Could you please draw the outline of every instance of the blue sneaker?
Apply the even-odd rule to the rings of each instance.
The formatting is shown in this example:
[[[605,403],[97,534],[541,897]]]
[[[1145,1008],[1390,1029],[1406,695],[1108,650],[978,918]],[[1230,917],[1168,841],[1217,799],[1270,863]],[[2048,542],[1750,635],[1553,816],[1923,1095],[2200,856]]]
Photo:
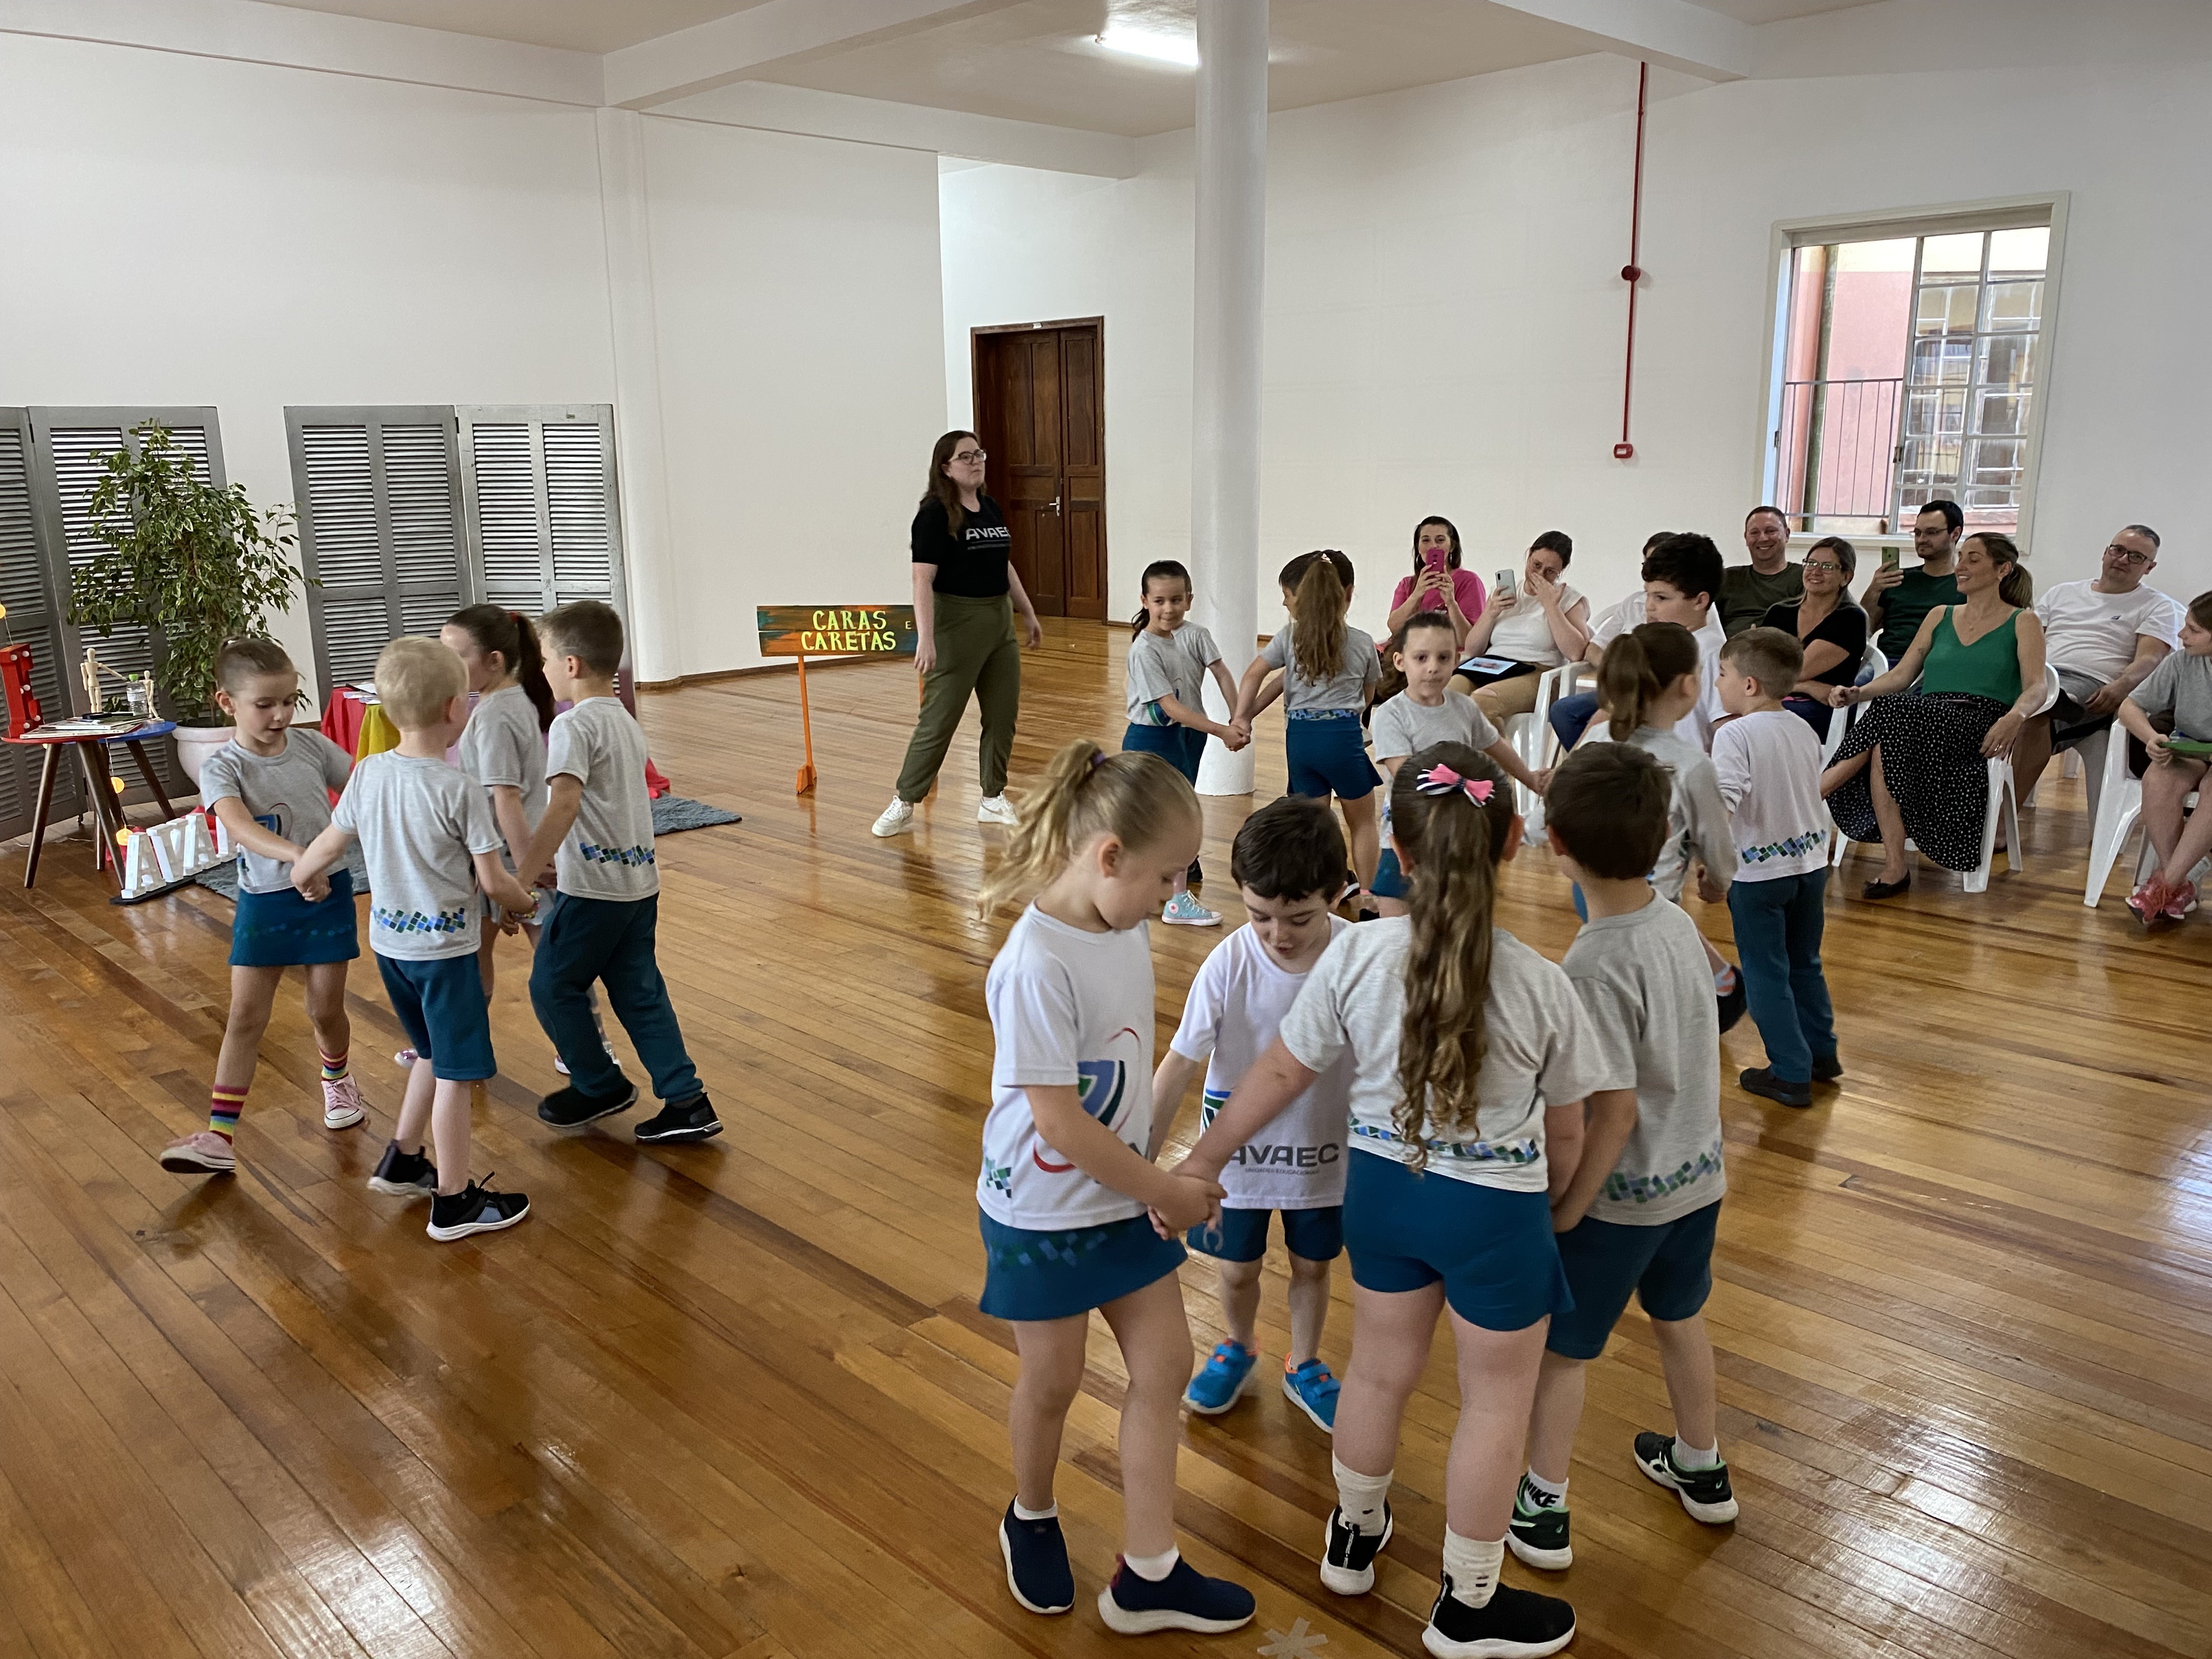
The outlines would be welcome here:
[[[1234,1340],[1226,1340],[1216,1346],[1206,1364],[1188,1385],[1183,1401],[1192,1411],[1206,1415],[1218,1415],[1230,1410],[1247,1388],[1257,1356]]]
[[[1256,1606],[1251,1592],[1226,1580],[1206,1577],[1180,1558],[1166,1577],[1158,1582],[1146,1580],[1118,1559],[1115,1578],[1099,1593],[1098,1607],[1103,1623],[1118,1633],[1135,1635],[1174,1629],[1214,1634],[1236,1629],[1251,1620]]]
[[[1322,1431],[1332,1434],[1340,1384],[1322,1361],[1316,1358],[1285,1372],[1282,1381],[1283,1394]]]
[[[1056,1516],[1035,1520],[1018,1518],[1011,1502],[1000,1528],[1000,1540],[1006,1566],[1008,1585],[1014,1598],[1026,1610],[1043,1615],[1068,1613],[1073,1604],[1074,1585],[1062,1530]]]

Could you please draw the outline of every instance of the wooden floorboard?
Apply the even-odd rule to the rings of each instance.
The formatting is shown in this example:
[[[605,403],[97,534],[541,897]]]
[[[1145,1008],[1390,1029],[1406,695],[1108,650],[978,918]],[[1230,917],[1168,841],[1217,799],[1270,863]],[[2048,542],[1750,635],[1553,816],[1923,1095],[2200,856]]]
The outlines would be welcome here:
[[[365,1191],[399,1094],[398,1031],[372,974],[356,972],[348,1001],[371,1123],[356,1133],[322,1130],[313,1039],[292,988],[272,1023],[230,1180],[178,1180],[154,1162],[164,1141],[201,1123],[226,1001],[229,904],[198,888],[131,908],[108,905],[82,836],[57,841],[27,893],[20,844],[0,855],[0,1659],[651,1656],[737,1659],[892,1653],[1082,1656],[1124,1650],[1089,1605],[1116,1548],[1118,1356],[1097,1328],[1059,1496],[1084,1592],[1070,1618],[1036,1620],[1008,1599],[992,1533],[1009,1489],[1003,1413],[1016,1367],[1006,1328],[982,1316],[972,1191],[991,1052],[981,980],[1006,923],[976,920],[971,898],[1001,836],[976,827],[972,719],[911,837],[870,838],[910,726],[911,673],[891,664],[813,678],[818,791],[790,793],[799,749],[795,682],[759,676],[647,697],[640,711],[654,756],[684,794],[739,810],[744,823],[664,839],[660,960],[728,1133],[705,1147],[641,1149],[622,1121],[565,1137],[537,1122],[535,1098],[558,1082],[526,1000],[527,948],[503,944],[493,1025],[503,1069],[478,1110],[476,1164],[532,1194],[521,1229],[458,1247],[430,1243],[421,1210]],[[1808,1113],[1723,1092],[1730,1177],[1710,1309],[1741,1519],[1701,1528],[1632,1468],[1626,1443],[1666,1412],[1649,1325],[1632,1311],[1592,1375],[1574,1474],[1577,1566],[1542,1583],[1576,1601],[1579,1654],[1602,1659],[2057,1659],[2212,1655],[2212,1054],[2204,1021],[2212,927],[2141,939],[2119,902],[2081,905],[2085,806],[2056,773],[2025,823],[2027,866],[1975,896],[1923,865],[1911,897],[1878,907],[1854,896],[1871,863],[1848,864],[1830,895],[1827,958],[1849,1079]],[[1345,1657],[1416,1651],[1443,1536],[1442,1466],[1457,1397],[1443,1346],[1407,1421],[1394,1543],[1372,1597],[1344,1602],[1320,1590],[1312,1559],[1331,1494],[1328,1442],[1272,1394],[1186,1430],[1179,1517],[1191,1556],[1254,1586],[1261,1616],[1233,1638],[1150,1638],[1146,1652],[1249,1652],[1302,1618]],[[1056,623],[1029,659],[1016,787],[1069,737],[1120,732],[1120,630]],[[1555,957],[1576,927],[1562,877],[1539,852],[1504,872],[1501,921]],[[1213,933],[1155,929],[1161,1042]],[[1208,898],[1237,921],[1227,847],[1250,801],[1206,803]],[[1261,723],[1258,801],[1284,787],[1279,715]],[[1200,1346],[1220,1334],[1206,1268],[1184,1281]],[[1343,1274],[1323,1352],[1340,1366],[1352,1334]],[[1285,1340],[1280,1260],[1263,1304],[1262,1340]],[[1723,1040],[1728,1075],[1762,1057],[1749,1023]],[[1726,911],[1692,905],[1711,937],[1726,942]]]

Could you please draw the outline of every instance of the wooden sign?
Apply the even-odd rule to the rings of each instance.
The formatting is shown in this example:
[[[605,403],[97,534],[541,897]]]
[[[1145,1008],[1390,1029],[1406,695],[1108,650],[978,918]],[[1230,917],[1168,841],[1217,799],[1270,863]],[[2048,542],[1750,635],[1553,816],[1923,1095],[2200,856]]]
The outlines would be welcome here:
[[[908,605],[763,605],[757,610],[760,653],[766,657],[914,656],[917,646],[914,606]]]

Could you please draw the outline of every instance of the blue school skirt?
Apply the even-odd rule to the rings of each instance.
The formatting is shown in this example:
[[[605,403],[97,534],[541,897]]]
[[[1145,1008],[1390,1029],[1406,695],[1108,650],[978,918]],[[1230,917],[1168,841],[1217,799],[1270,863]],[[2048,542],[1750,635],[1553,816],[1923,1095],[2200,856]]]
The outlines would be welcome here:
[[[330,872],[330,892],[322,902],[311,902],[289,886],[265,895],[238,890],[230,962],[232,966],[277,967],[315,965],[355,959],[361,954],[351,873],[341,868]]]
[[[1061,1231],[1032,1231],[1002,1224],[979,1209],[979,1222],[987,1256],[987,1273],[980,1308],[984,1314],[1012,1322],[1043,1321],[1083,1315],[1176,1273],[1188,1256],[1182,1242],[1160,1238],[1146,1214],[1110,1223]]]
[[[1290,710],[1286,716],[1286,752],[1291,793],[1325,799],[1332,794],[1343,800],[1363,799],[1375,790],[1378,780],[1375,767],[1367,755],[1358,713],[1350,709]]]
[[[1146,752],[1159,755],[1176,768],[1194,787],[1207,737],[1206,732],[1176,723],[1161,727],[1132,722],[1126,729],[1122,745],[1123,752]]]

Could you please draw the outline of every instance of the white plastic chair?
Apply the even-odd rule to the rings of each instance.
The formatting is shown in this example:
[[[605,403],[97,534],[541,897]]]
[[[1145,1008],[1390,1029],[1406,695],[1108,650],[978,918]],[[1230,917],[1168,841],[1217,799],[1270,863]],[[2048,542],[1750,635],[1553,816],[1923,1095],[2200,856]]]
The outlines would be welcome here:
[[[1836,711],[1831,720],[1827,736],[1823,741],[1822,769],[1832,764],[1835,755],[1857,714],[1857,705],[1849,708]],[[1869,644],[1866,648],[1861,672],[1853,683],[1855,686],[1863,686],[1888,672],[1890,665],[1885,654],[1876,647]]]
[[[1558,698],[1573,693],[1587,665],[1573,662],[1547,671],[1539,677],[1534,709],[1529,714],[1510,718],[1503,733],[1531,771],[1541,770],[1547,763],[1556,739],[1548,723],[1549,709]],[[1535,804],[1532,791],[1516,782],[1516,804],[1524,818],[1529,816]]]
[[[1993,862],[1995,839],[2001,812],[2007,828],[2008,868],[2015,874],[2024,870],[2022,842],[2019,827],[2014,774],[2009,757],[1990,759],[1986,810],[1980,860],[1975,870],[1965,873],[1964,890],[1970,893],[1983,893],[1987,888]],[[2031,719],[2045,712],[2055,704],[2061,692],[2057,670],[2046,664],[2043,678],[2044,695],[2031,713]]]
[[[2082,752],[2093,826],[2084,905],[2097,908],[2112,871],[2140,817],[2142,787],[2129,770],[2127,732],[2117,721],[2104,732],[2084,739],[2073,752]]]

